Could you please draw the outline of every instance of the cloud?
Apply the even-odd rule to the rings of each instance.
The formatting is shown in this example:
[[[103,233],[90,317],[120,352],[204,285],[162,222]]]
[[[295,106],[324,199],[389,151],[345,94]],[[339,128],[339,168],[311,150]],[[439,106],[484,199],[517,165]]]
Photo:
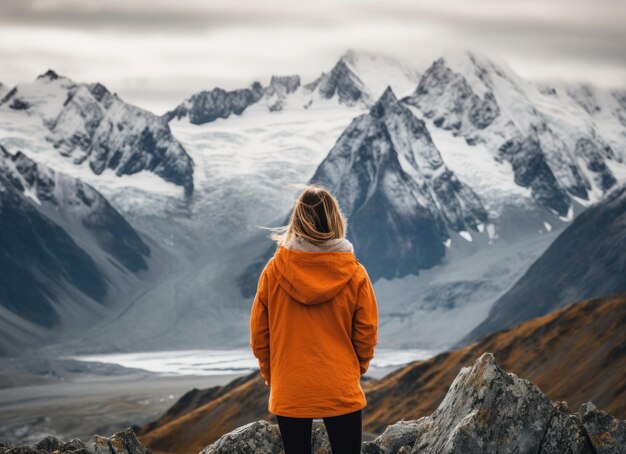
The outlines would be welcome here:
[[[367,0],[264,1],[152,0],[5,0],[0,3],[0,81],[11,84],[32,79],[50,67],[78,81],[100,81],[130,101],[160,112],[171,107],[193,92],[218,86],[233,88],[249,85],[254,79],[266,83],[272,74],[300,74],[306,82],[329,69],[340,55],[350,48],[384,53],[403,58],[422,70],[442,54],[461,49],[468,49],[503,58],[522,76],[542,80],[587,81],[606,86],[626,86],[626,2],[619,0],[514,0],[505,2],[500,0],[388,0],[384,2]]]

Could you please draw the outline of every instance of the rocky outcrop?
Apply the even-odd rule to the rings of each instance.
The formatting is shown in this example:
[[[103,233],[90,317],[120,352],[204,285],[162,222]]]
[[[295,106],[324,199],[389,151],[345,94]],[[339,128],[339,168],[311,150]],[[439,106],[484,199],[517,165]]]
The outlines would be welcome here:
[[[288,96],[289,95],[297,90],[301,86],[300,76],[296,75],[280,76],[273,75],[271,79],[270,84],[264,91],[264,102],[267,104],[269,111],[273,112],[282,110]]]
[[[203,449],[200,454],[217,454],[221,453],[238,454],[261,453],[277,453],[282,452],[283,448],[279,429],[277,425],[264,420],[250,423],[235,430],[223,436],[219,440]],[[313,420],[311,443],[313,452],[318,453],[331,453],[331,448],[327,433],[321,420]],[[246,440],[243,444],[241,440]]]
[[[492,354],[486,352],[472,366],[461,369],[444,399],[433,414],[414,421],[401,421],[390,426],[378,438],[363,443],[362,452],[370,454],[419,453],[481,454],[498,453],[572,453],[583,454],[606,453],[626,453],[626,423],[598,410],[590,403],[584,404],[578,414],[570,415],[565,403],[554,403],[534,384],[498,367]],[[204,449],[202,453],[282,452],[279,428],[265,420],[251,423],[225,435]],[[313,453],[327,453],[321,425],[317,425],[312,439]]]
[[[192,124],[202,124],[214,121],[219,118],[227,118],[233,115],[240,115],[251,105],[259,101],[263,95],[264,90],[259,82],[254,82],[249,88],[230,91],[223,90],[219,87],[209,91],[202,91],[193,95],[173,110],[166,113],[163,117],[166,121],[187,117]]]
[[[151,450],[145,448],[136,437],[132,428],[118,432],[108,438],[99,435],[95,435],[85,443],[77,438],[65,443],[53,436],[47,436],[39,442],[33,445],[19,446],[12,446],[0,444],[0,454],[150,454]]]
[[[187,117],[190,123],[198,125],[212,122],[218,119],[225,119],[235,115],[241,115],[251,106],[258,103],[266,106],[270,112],[282,110],[289,95],[295,92],[301,85],[300,77],[296,75],[277,76],[273,75],[268,86],[264,87],[256,80],[249,88],[227,91],[218,87],[196,93],[172,110],[162,115],[166,121],[179,120]]]
[[[580,414],[584,428],[597,454],[614,454],[626,452],[626,421],[620,421],[604,411],[598,410],[594,404],[589,402],[584,404],[580,410]]]

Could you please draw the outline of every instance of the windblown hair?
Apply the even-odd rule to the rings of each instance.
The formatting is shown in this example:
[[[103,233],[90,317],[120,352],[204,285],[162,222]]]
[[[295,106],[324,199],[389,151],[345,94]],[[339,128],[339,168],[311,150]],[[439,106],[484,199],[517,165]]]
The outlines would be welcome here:
[[[317,245],[327,240],[345,238],[347,223],[336,199],[327,189],[322,186],[314,184],[308,184],[304,189],[296,201],[290,217],[288,225],[274,229],[270,237],[280,245],[285,245],[297,236]]]

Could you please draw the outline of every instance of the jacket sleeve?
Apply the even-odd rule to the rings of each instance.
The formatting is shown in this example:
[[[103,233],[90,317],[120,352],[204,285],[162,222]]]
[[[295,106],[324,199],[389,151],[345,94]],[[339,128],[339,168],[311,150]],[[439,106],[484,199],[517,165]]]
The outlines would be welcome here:
[[[250,345],[254,355],[258,360],[260,371],[267,384],[270,385],[270,345],[268,316],[267,299],[268,292],[267,289],[267,280],[266,269],[264,269],[259,279],[257,291],[252,304],[250,319]]]
[[[360,372],[362,376],[368,370],[369,364],[374,355],[374,349],[378,341],[378,310],[377,303],[372,284],[367,275],[365,280],[360,286],[358,293],[356,305],[352,323],[352,342],[360,364]]]

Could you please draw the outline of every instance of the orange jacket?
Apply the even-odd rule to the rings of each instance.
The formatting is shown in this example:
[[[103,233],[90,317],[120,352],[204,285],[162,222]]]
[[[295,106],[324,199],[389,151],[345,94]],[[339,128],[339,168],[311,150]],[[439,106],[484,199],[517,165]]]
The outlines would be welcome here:
[[[353,252],[308,252],[279,246],[261,273],[250,316],[250,346],[258,359],[261,373],[270,387],[268,409],[270,413],[281,416],[319,418],[341,415],[365,408],[366,400],[360,382],[360,376],[367,371],[377,341],[378,309],[372,285],[365,268],[358,262]]]

